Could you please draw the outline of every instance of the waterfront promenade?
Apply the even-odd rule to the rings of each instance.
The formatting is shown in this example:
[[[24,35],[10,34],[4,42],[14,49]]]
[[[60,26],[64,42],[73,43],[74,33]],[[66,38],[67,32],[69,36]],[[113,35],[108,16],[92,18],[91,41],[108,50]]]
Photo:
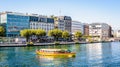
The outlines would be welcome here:
[[[1,42],[0,47],[23,47],[28,45],[26,44],[21,44],[23,43],[18,44],[14,43],[2,43]],[[31,46],[44,46],[51,45],[55,45],[55,43],[33,43],[35,44]],[[61,42],[58,44],[75,44],[77,42]],[[89,43],[87,42],[82,41],[77,43],[83,44],[84,43]]]

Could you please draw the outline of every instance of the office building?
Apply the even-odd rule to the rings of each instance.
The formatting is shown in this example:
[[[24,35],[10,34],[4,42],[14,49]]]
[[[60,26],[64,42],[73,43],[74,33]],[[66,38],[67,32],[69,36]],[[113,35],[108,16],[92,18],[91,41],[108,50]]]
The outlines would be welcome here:
[[[9,37],[15,37],[20,36],[20,30],[27,29],[29,29],[29,16],[28,16],[25,14],[13,12],[2,12],[1,14],[1,18],[0,22],[3,24],[7,24],[5,25],[6,27],[5,26],[6,32],[6,36]]]
[[[83,35],[84,33],[84,24],[80,22],[76,21],[72,21],[71,30],[73,35],[76,31],[80,31]]]
[[[99,40],[105,40],[109,38],[111,34],[110,31],[111,30],[109,25],[105,23],[91,23],[93,24],[89,24],[89,36],[98,37],[101,39]]]
[[[46,16],[42,16],[38,15],[34,16],[35,15],[31,15],[30,18],[30,29],[42,29],[46,31],[47,32],[50,30],[54,29],[54,19],[52,18],[50,18]]]
[[[56,27],[61,30],[64,31],[66,30],[67,31],[71,34],[71,25],[72,21],[71,17],[67,16],[61,16],[57,17],[57,19],[55,21],[55,27]]]

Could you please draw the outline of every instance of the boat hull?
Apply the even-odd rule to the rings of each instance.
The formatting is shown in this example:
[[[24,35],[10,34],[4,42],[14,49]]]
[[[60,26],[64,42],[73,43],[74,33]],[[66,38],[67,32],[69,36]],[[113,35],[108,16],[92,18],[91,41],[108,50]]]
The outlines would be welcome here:
[[[62,57],[60,56],[69,57],[75,57],[76,52],[75,54],[74,52],[68,53],[60,53],[48,52],[44,52],[36,51],[36,54],[44,56],[55,56],[60,57],[58,56]]]

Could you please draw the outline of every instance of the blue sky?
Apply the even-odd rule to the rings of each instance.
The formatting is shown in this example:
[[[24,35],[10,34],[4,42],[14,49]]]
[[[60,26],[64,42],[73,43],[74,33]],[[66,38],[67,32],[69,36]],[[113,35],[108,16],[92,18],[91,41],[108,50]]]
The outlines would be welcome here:
[[[73,20],[80,21],[84,23],[88,23],[99,22],[107,23],[113,27],[113,29],[120,29],[120,0],[1,0],[0,3],[0,12],[5,11],[9,11],[25,13],[33,13],[45,15],[58,15],[56,16],[62,15],[66,15],[71,16]]]

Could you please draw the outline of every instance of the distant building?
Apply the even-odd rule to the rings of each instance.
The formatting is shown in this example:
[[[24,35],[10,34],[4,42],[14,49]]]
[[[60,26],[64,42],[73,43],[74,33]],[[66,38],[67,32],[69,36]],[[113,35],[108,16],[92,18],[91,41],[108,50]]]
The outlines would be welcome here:
[[[109,35],[108,33],[109,37],[113,37],[112,31],[113,31],[111,26],[109,26]]]
[[[117,38],[120,38],[120,30],[117,30],[116,35]]]
[[[89,36],[89,25],[88,24],[84,24],[84,34],[85,36]]]
[[[61,30],[64,31],[66,30],[67,31],[70,33],[71,33],[71,25],[72,21],[71,17],[67,16],[61,16],[57,17],[57,19],[55,21],[55,27],[56,27]]]
[[[46,16],[36,16],[38,15],[34,16],[31,15],[30,18],[30,29],[42,29],[46,31],[47,32],[50,30],[54,29],[54,19],[52,18],[50,18]]]
[[[9,37],[15,37],[20,36],[20,30],[25,29],[29,29],[29,16],[28,16],[25,14],[13,12],[2,12],[1,14],[1,18],[0,22],[3,24],[5,24],[6,28],[5,26],[6,32],[6,36]]]
[[[84,24],[80,22],[76,21],[72,21],[71,30],[73,35],[76,31],[80,31],[83,35],[84,33]]]
[[[104,23],[91,23],[93,24],[89,24],[89,36],[93,36],[94,37],[98,36],[100,39],[101,40],[105,40],[109,38],[111,34],[111,28],[108,24]]]

